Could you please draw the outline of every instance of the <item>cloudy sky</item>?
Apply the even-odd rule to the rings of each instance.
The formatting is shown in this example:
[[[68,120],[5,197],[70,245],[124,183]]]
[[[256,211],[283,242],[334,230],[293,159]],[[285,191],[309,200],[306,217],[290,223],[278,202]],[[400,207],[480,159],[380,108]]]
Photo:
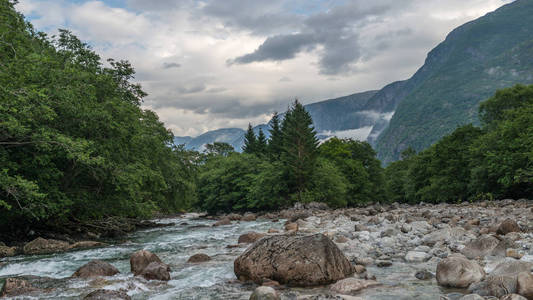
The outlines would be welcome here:
[[[248,123],[258,124],[267,121],[272,111],[283,111],[291,100],[298,97],[304,104],[381,87],[393,81],[409,78],[422,64],[428,51],[442,41],[453,28],[483,15],[511,1],[507,0],[232,0],[108,0],[101,1],[67,0],[19,0],[17,7],[40,30],[53,34],[59,28],[68,28],[89,44],[104,58],[128,59],[137,70],[136,78],[149,94],[142,106],[155,110],[168,127],[177,135],[197,135],[209,130],[225,127],[246,127]]]

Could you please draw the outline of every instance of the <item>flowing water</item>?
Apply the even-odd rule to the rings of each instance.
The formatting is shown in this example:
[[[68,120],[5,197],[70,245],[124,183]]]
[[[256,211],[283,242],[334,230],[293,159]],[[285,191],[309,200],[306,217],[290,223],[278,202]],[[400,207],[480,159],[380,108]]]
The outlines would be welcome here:
[[[48,285],[49,292],[39,294],[35,299],[78,299],[98,288],[117,290],[124,289],[134,299],[248,299],[254,288],[253,284],[242,284],[237,281],[233,271],[233,260],[246,249],[243,247],[229,248],[225,246],[236,244],[239,235],[250,231],[265,232],[270,228],[282,229],[283,221],[258,220],[253,222],[236,222],[232,225],[212,227],[214,221],[197,218],[192,214],[177,218],[157,220],[162,223],[175,223],[171,226],[138,231],[128,236],[125,241],[108,247],[49,255],[19,256],[4,259],[0,269],[0,284],[8,277],[30,275],[54,278]],[[399,262],[388,268],[368,268],[383,285],[362,292],[360,296],[367,300],[404,299],[439,299],[439,295],[445,292],[432,281],[418,281],[413,275],[419,267]],[[129,255],[140,249],[145,249],[156,253],[164,262],[169,264],[172,270],[170,282],[148,281],[130,274]],[[94,259],[107,261],[119,269],[121,273],[114,276],[98,280],[68,279],[77,268]],[[296,295],[327,293],[327,287],[311,289],[287,289],[282,291],[282,299],[296,299]],[[187,264],[187,259],[195,253],[204,253],[212,257],[211,261],[198,264]]]

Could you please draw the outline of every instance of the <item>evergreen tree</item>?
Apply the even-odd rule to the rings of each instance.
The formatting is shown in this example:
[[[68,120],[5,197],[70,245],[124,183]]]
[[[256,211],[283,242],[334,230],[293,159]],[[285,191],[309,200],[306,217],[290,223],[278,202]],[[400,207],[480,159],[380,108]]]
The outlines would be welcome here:
[[[278,160],[282,151],[283,138],[281,128],[279,116],[275,111],[270,123],[270,138],[268,142],[268,150],[271,160]]]
[[[267,148],[267,140],[265,135],[262,130],[260,128],[256,143],[256,150],[255,154],[266,154]]]
[[[257,147],[257,139],[252,127],[252,126],[249,122],[248,128],[246,134],[245,132],[244,141],[243,152],[246,153],[251,154],[256,153]]]
[[[297,201],[301,201],[303,192],[307,190],[311,182],[311,178],[316,164],[318,142],[314,128],[312,118],[299,101],[296,99],[288,111],[282,124],[283,141],[282,148],[283,150],[281,158],[287,169],[287,174],[289,191]]]

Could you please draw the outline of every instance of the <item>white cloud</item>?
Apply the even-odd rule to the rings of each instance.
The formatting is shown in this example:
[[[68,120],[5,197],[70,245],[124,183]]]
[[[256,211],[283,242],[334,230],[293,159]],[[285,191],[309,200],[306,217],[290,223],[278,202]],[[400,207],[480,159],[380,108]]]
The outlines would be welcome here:
[[[29,17],[38,29],[54,34],[57,28],[68,28],[89,44],[104,58],[128,59],[138,71],[137,78],[149,95],[143,106],[155,110],[168,127],[177,135],[197,135],[205,131],[223,127],[246,127],[249,121],[256,124],[266,121],[271,112],[284,110],[289,102],[297,96],[304,104],[371,89],[377,89],[393,81],[408,78],[421,66],[428,51],[444,39],[447,33],[459,25],[482,15],[509,1],[493,0],[409,0],[403,1],[379,0],[374,5],[375,16],[357,23],[356,43],[344,43],[338,47],[349,47],[341,51],[351,51],[354,46],[359,52],[341,73],[321,74],[321,58],[335,43],[327,43],[327,49],[320,45],[295,54],[294,58],[280,62],[268,61],[228,66],[227,61],[253,52],[270,36],[302,32],[307,21],[340,22],[342,19],[326,18],[329,12],[344,11],[334,6],[345,5],[349,21],[350,7],[364,7],[370,2],[359,0],[317,2],[314,6],[305,1],[274,0],[270,2],[241,0],[224,1],[224,7],[216,0],[195,1],[191,0],[175,1],[151,1],[127,0],[124,8],[111,7],[104,1],[70,2],[66,0],[21,0],[16,7]],[[350,29],[341,23],[323,27],[333,31],[326,34],[342,34],[334,28]],[[266,14],[272,23],[264,23]]]

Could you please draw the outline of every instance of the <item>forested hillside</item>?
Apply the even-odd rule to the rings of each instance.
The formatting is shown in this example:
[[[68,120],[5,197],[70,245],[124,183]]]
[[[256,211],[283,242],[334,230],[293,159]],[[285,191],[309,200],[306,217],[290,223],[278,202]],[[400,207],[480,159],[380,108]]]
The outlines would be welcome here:
[[[140,104],[145,94],[139,85],[132,83],[134,71],[129,62],[118,60],[102,61],[98,55],[68,31],[62,30],[58,37],[49,37],[37,31],[15,11],[10,1],[2,0],[0,6],[0,231],[14,233],[36,224],[58,223],[68,220],[81,220],[115,216],[149,216],[155,211],[175,211],[188,208],[195,194],[190,154],[172,145],[173,137],[152,111],[140,109]]]

